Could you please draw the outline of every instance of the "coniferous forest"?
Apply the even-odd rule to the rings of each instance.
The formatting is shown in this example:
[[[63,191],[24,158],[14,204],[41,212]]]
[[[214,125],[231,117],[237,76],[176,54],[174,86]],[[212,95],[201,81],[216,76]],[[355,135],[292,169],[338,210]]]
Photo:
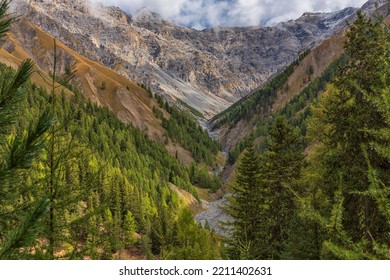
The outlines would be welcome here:
[[[261,147],[261,153],[257,153],[253,135],[248,139],[246,148],[238,161],[238,171],[227,211],[234,217],[235,221],[227,226],[232,227],[232,234],[227,244],[227,256],[232,258],[255,259],[389,259],[390,235],[390,171],[390,121],[389,117],[390,79],[390,29],[379,19],[372,20],[359,13],[355,22],[350,28],[345,46],[346,63],[342,64],[323,94],[313,101],[306,121],[295,127],[290,126],[286,117],[281,114],[270,120],[265,147]]]
[[[121,123],[108,109],[99,107],[86,100],[76,89],[73,96],[56,93],[56,72],[52,73],[52,92],[47,91],[37,86],[29,80],[34,68],[32,61],[23,61],[17,72],[1,64],[0,120],[1,124],[1,145],[0,178],[1,186],[0,255],[2,259],[104,259],[121,258],[129,248],[142,255],[146,254],[149,258],[170,259],[219,259],[219,239],[215,234],[196,223],[192,214],[171,187],[172,183],[198,197],[191,180],[197,181],[195,167],[184,167],[177,158],[170,156],[163,145],[151,140],[136,127]],[[2,35],[6,32],[13,19],[5,18],[7,5],[3,0],[0,12]],[[214,182],[207,172],[205,181]],[[203,187],[208,187],[206,182]]]
[[[291,66],[262,88],[225,111],[217,125],[235,124],[243,118],[257,123],[257,128],[229,152],[226,165],[236,165],[236,172],[224,211],[233,218],[222,225],[228,234],[221,236],[214,232],[207,223],[203,226],[194,219],[194,214],[176,191],[176,187],[187,192],[199,201],[198,187],[214,192],[221,188],[221,178],[214,172],[222,144],[211,139],[191,114],[167,102],[145,87],[161,106],[152,110],[166,132],[166,138],[180,144],[193,155],[193,163],[186,165],[168,152],[164,144],[151,139],[135,126],[121,122],[108,108],[100,107],[84,97],[83,93],[68,83],[72,78],[72,68],[61,77],[56,71],[56,51],[53,58],[53,70],[46,88],[38,86],[31,78],[36,68],[31,60],[24,60],[17,70],[0,64],[0,259],[124,259],[135,256],[154,259],[390,259],[390,28],[379,18],[371,19],[359,12],[356,19],[349,29],[343,56],[329,66],[327,70],[280,110],[272,114],[270,107],[294,69],[309,52],[305,52]],[[0,1],[0,36],[4,39],[15,19],[7,14],[9,1]],[[72,94],[66,93],[58,83],[68,86]]]

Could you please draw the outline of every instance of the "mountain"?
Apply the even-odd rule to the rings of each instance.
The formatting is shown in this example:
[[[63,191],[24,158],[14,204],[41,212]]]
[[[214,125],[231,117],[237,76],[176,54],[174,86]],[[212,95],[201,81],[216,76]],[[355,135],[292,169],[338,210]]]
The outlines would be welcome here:
[[[171,155],[179,157],[182,162],[188,165],[195,160],[201,162],[207,158],[207,163],[211,165],[215,160],[218,150],[217,146],[200,127],[195,118],[185,113],[180,113],[176,110],[153,97],[153,93],[148,88],[137,85],[113,70],[97,62],[91,60],[83,56],[56,40],[57,76],[65,75],[68,70],[75,69],[74,76],[70,83],[62,82],[63,86],[57,91],[65,91],[69,97],[73,95],[72,91],[76,89],[99,106],[108,107],[123,123],[130,123],[138,128],[156,142],[163,143]],[[54,38],[32,22],[26,16],[22,16],[13,26],[6,40],[2,41],[2,49],[0,55],[0,61],[14,68],[20,64],[23,59],[31,58],[35,63],[38,71],[33,77],[34,82],[38,85],[50,90],[50,85],[45,82],[53,72]],[[184,120],[187,125],[179,128],[176,122]],[[187,133],[196,129],[195,135],[188,137]],[[181,129],[181,134],[176,131]],[[209,152],[210,147],[214,152]]]
[[[281,71],[276,75],[272,77],[283,81],[276,85],[271,85],[274,89],[272,95],[263,93],[261,86],[226,110],[215,116],[209,122],[209,127],[212,134],[220,140],[225,152],[229,152],[247,136],[253,133],[254,130],[258,129],[259,123],[271,117],[278,111],[282,109],[295,97],[307,88],[317,78],[321,77],[331,64],[342,55],[345,41],[346,41],[345,30],[340,30],[324,40],[316,46],[296,63],[288,73]],[[369,1],[362,7],[362,11],[367,14],[374,16],[380,15],[386,17],[389,5],[384,1]],[[318,16],[325,16],[320,14],[307,14],[303,17]],[[353,15],[348,19],[351,23],[354,19]],[[288,76],[281,79],[280,75]]]
[[[326,38],[346,27],[345,21],[355,14],[356,9],[349,8],[333,13],[306,13],[297,19],[271,27],[262,27],[258,26],[239,28],[229,28],[221,27],[206,29],[201,31],[176,25],[145,9],[140,10],[136,15],[129,15],[115,7],[91,6],[85,1],[75,0],[57,1],[37,1],[17,0],[15,11],[26,15],[31,21],[75,51],[88,58],[101,63],[133,81],[147,85],[155,92],[161,94],[170,101],[183,101],[203,114],[207,118],[211,117],[223,110],[261,85],[284,67],[291,63],[300,53],[319,44]]]
[[[60,66],[59,73],[64,73],[66,68],[74,65],[76,78],[73,82],[85,95],[99,105],[109,107],[123,122],[130,122],[144,130],[148,127],[150,136],[155,139],[162,138],[163,130],[156,117],[152,116],[152,106],[158,106],[156,101],[149,97],[146,91],[112,70],[100,64],[86,58],[66,46],[62,43],[57,41],[57,49],[58,63]],[[12,55],[21,59],[32,58],[35,63],[43,70],[47,72],[53,71],[54,38],[45,32],[38,26],[25,17],[22,17],[13,27],[8,39],[3,45],[3,49],[7,51]],[[103,90],[102,83],[105,87]]]

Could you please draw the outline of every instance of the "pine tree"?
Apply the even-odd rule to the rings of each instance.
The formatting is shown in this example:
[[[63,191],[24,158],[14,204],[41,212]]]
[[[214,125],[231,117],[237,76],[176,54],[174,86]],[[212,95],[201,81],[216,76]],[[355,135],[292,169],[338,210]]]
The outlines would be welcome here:
[[[182,208],[177,219],[173,225],[171,233],[172,243],[164,248],[161,257],[164,259],[191,260],[203,260],[218,259],[220,258],[218,241],[215,235],[211,232],[201,227],[201,225],[196,222],[191,212],[188,208]]]
[[[384,114],[387,126],[377,130],[371,130],[367,132],[372,135],[374,139],[367,148],[363,146],[363,148],[366,153],[366,158],[369,166],[368,173],[368,177],[370,184],[364,195],[371,197],[375,202],[378,208],[378,212],[384,217],[384,228],[389,228],[390,224],[390,181],[388,177],[384,178],[382,174],[378,174],[378,170],[373,167],[367,151],[370,148],[375,150],[377,154],[381,156],[390,162],[390,84],[388,84],[386,88],[382,89],[380,95],[372,100],[377,105],[379,110]],[[389,239],[383,231],[383,236],[380,236],[372,240],[374,254],[370,258],[385,259],[390,259],[389,243]],[[387,73],[390,74],[390,66]]]
[[[135,234],[136,226],[134,218],[131,212],[129,210],[126,214],[124,221],[123,228],[124,226],[124,238],[126,246],[132,246],[136,241]]]

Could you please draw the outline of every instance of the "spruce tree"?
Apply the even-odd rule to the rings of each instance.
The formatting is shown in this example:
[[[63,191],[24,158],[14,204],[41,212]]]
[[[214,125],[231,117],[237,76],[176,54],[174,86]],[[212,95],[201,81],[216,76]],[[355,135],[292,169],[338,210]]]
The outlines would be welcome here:
[[[232,224],[226,224],[227,230],[231,232],[228,242],[228,257],[232,259],[255,259],[258,257],[255,252],[257,246],[256,241],[256,237],[258,230],[260,217],[259,204],[261,194],[260,191],[260,164],[258,155],[252,142],[247,146],[238,164],[237,173],[232,195],[229,199],[229,203],[225,210],[234,220]]]
[[[293,194],[293,190],[297,181],[301,177],[301,172],[304,162],[304,156],[299,131],[288,125],[286,119],[282,117],[278,117],[269,132],[269,136],[268,149],[262,157],[261,164],[261,199],[258,208],[261,212],[259,224],[262,226],[257,233],[256,238],[262,241],[257,249],[259,256],[263,259],[280,259],[285,248],[288,239],[291,232],[290,228],[297,211],[294,200]]]

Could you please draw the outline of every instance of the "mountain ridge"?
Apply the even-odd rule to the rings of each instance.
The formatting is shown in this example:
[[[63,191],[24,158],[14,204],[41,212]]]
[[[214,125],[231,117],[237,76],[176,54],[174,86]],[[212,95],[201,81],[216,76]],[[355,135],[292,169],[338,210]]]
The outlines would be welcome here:
[[[186,27],[176,26],[153,13],[143,16],[132,16],[114,7],[100,7],[92,9],[81,0],[53,1],[29,1],[20,0],[16,11],[26,13],[31,20],[72,49],[93,60],[98,61],[133,81],[147,85],[155,92],[162,95],[171,102],[175,102],[179,99],[204,114],[206,118],[212,117],[267,81],[271,76],[290,63],[303,51],[318,44],[325,38],[346,27],[344,21],[353,15],[357,9],[348,8],[336,13],[316,15],[303,15],[300,19],[279,24],[274,27],[262,27],[258,26],[234,28],[220,27],[200,31]]]

